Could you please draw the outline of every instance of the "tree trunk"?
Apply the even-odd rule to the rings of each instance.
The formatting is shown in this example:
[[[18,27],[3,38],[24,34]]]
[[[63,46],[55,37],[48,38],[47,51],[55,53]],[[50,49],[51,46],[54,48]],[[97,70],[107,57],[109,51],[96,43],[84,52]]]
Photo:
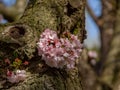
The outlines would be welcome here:
[[[113,0],[115,1],[111,0],[107,0],[103,1],[105,0],[101,0],[102,6],[102,13],[100,17],[98,18],[100,19],[99,22],[100,25],[98,25],[100,30],[101,47],[100,50],[100,60],[98,64],[97,65],[97,70],[99,71],[99,75],[102,71],[104,62],[106,61],[108,53],[109,53],[109,51],[111,40],[113,36],[115,23],[115,18],[114,18],[116,14],[116,11],[117,1]]]
[[[28,75],[27,79],[23,82],[21,82],[16,85],[6,85],[2,87],[0,87],[0,89],[11,90],[82,90],[81,80],[80,77],[78,69],[79,66],[78,66],[76,62],[76,69],[70,71],[66,71],[62,69],[51,68],[45,65],[43,61],[41,59],[37,54],[36,46],[36,42],[38,41],[40,35],[44,30],[48,28],[54,30],[59,33],[59,35],[64,31],[65,31],[69,30],[73,35],[74,33],[79,36],[80,42],[81,40],[82,44],[85,37],[84,33],[85,31],[84,26],[85,28],[85,17],[84,13],[85,9],[85,1],[83,0],[30,0],[28,5],[23,15],[19,20],[9,24],[3,25],[0,26],[0,57],[3,58],[8,58],[13,59],[14,57],[13,58],[14,53],[17,53],[18,57],[22,59],[28,59],[30,60],[30,64],[28,68]],[[45,66],[45,68],[43,67],[41,66]],[[78,63],[80,60],[79,58]]]
[[[120,53],[120,46],[119,48],[120,44],[120,39],[119,41],[120,35],[120,24],[119,26],[120,22],[120,17],[119,19],[120,15],[120,0],[118,0],[117,5],[117,9],[116,7],[117,11],[116,20],[115,24],[114,35],[112,41],[111,40],[110,50],[108,54],[107,59],[104,65],[104,70],[101,77],[102,77],[101,79],[103,82],[105,84],[111,88],[113,88],[115,90],[119,90],[120,88],[119,84],[120,86],[120,84],[117,83],[120,82],[119,75],[120,77],[120,64],[119,59],[120,61],[120,55],[119,57]]]
[[[104,54],[107,54],[109,51],[109,46],[108,46],[110,43],[113,35],[114,29],[115,23],[114,25],[115,21],[115,18],[114,18],[116,14],[116,7],[117,1],[109,0],[105,0],[107,1],[102,1],[104,2],[103,5],[102,17],[101,17],[103,21],[101,22],[103,23],[101,29],[100,28],[101,36],[101,51],[102,49],[101,53],[102,55],[101,56],[101,60],[104,62],[106,58],[107,55]]]

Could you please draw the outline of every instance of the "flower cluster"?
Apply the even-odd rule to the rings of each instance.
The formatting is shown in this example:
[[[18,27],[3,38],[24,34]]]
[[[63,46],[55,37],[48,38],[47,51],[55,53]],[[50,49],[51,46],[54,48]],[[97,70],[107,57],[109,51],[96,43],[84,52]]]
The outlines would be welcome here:
[[[82,50],[81,47],[82,49],[82,45],[79,40],[77,36],[71,34],[66,32],[65,34],[64,32],[64,36],[66,37],[62,38],[58,38],[57,34],[56,32],[49,29],[46,29],[40,36],[39,42],[37,43],[38,45],[38,55],[42,56],[42,58],[45,62],[45,63],[51,67],[62,68],[65,66],[68,69],[74,68],[75,62],[75,61],[79,56],[79,55]]]
[[[89,51],[88,54],[89,57],[93,58],[97,58],[98,57],[97,52],[93,51]]]
[[[96,60],[98,56],[98,55],[96,51],[89,50],[91,51],[88,51],[88,57],[89,63],[93,66],[95,66],[97,62],[97,60]]]
[[[21,81],[25,80],[26,76],[26,71],[24,70],[16,70],[16,72],[13,72],[8,70],[7,73],[7,78],[9,82],[13,83],[17,83]]]
[[[7,71],[6,74],[7,74],[6,77],[7,78],[9,82],[13,83],[17,83],[21,81],[25,80],[26,76],[26,71],[24,70],[19,70],[20,68],[25,69],[26,67],[27,65],[28,67],[29,62],[24,60],[23,62],[21,59],[17,58],[13,59],[15,60],[11,60],[7,58],[5,59],[4,60],[5,66],[6,66],[5,70]]]

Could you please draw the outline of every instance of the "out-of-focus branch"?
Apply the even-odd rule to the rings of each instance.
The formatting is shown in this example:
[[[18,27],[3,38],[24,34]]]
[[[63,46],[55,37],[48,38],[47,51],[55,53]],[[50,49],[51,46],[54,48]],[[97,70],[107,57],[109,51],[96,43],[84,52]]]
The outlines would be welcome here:
[[[0,4],[0,12],[4,17],[5,18],[9,21],[9,22],[14,21],[21,17],[27,4],[27,0],[16,0],[16,4],[10,7],[7,7],[2,4]]]
[[[1,21],[3,18],[3,17],[0,13],[0,23]]]
[[[101,11],[101,15],[102,17],[104,12],[103,11],[104,4],[104,0],[101,0],[101,5],[102,9]]]
[[[88,4],[89,3],[86,3],[86,7],[88,12],[89,12],[90,15],[98,26],[99,27],[101,27],[102,23],[102,19],[101,18],[96,16],[93,11]]]
[[[93,11],[88,4],[89,3],[86,4],[87,10],[96,23],[98,22],[98,19],[95,15]]]

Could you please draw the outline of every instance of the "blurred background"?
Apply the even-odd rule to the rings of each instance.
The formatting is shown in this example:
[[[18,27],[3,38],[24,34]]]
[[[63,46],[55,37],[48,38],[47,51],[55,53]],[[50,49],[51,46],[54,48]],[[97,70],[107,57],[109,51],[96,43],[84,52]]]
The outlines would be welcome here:
[[[97,47],[95,48],[100,48],[100,37],[99,32],[100,34],[99,29],[97,25],[93,19],[90,15],[88,11],[86,10],[85,14],[86,16],[86,27],[85,27],[87,31],[87,39],[85,40],[85,44],[88,48],[92,48]],[[88,0],[87,3],[88,3],[90,7],[93,11],[97,18],[98,17],[101,15],[102,6],[101,8],[101,0]]]
[[[90,78],[94,78],[93,81],[91,80],[89,85],[86,84],[86,89],[84,90],[120,90],[120,67],[119,63],[120,59],[120,18],[120,0],[86,0],[86,7],[85,14],[86,18],[85,22],[86,26],[85,26],[87,33],[87,38],[85,41],[86,52],[85,56],[87,57],[87,62],[89,69],[85,67],[86,68],[82,70],[86,70],[89,74],[87,75],[91,75],[93,76],[86,76],[85,78],[89,77]],[[3,24],[8,23],[6,22],[11,22],[18,19],[22,14],[29,0],[0,0],[0,23]],[[98,88],[95,89],[91,89],[88,87],[94,85]],[[8,16],[6,12],[8,12],[10,13]],[[87,84],[88,83],[90,82],[86,80]],[[92,73],[92,75],[91,72],[88,71],[92,71]],[[94,72],[94,76],[93,74]],[[97,82],[97,86],[96,84]]]

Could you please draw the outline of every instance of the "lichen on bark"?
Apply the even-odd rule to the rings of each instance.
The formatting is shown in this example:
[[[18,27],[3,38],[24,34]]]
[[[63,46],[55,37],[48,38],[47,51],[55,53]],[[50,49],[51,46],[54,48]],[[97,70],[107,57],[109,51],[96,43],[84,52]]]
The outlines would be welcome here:
[[[77,34],[75,35],[78,35],[81,42],[83,42],[83,41],[85,37],[85,26],[85,17],[84,19],[85,1],[83,0],[73,0],[75,1],[69,0],[30,0],[28,5],[23,15],[19,20],[9,24],[0,27],[0,44],[1,48],[0,49],[0,56],[9,58],[13,58],[13,53],[15,52],[18,54],[19,58],[26,59],[30,59],[31,64],[28,68],[30,69],[27,71],[31,72],[30,76],[23,82],[22,82],[17,85],[6,88],[6,89],[11,90],[17,89],[18,90],[82,90],[81,81],[77,68],[73,71],[68,72],[58,69],[46,67],[46,69],[44,70],[41,69],[43,68],[38,66],[41,64],[41,58],[37,56],[36,44],[41,33],[47,28],[54,30],[60,35],[63,31],[69,30],[72,34],[76,30]],[[31,67],[36,67],[32,71]],[[39,71],[39,69],[42,70],[42,72]],[[36,74],[34,71],[36,71],[37,70]]]

